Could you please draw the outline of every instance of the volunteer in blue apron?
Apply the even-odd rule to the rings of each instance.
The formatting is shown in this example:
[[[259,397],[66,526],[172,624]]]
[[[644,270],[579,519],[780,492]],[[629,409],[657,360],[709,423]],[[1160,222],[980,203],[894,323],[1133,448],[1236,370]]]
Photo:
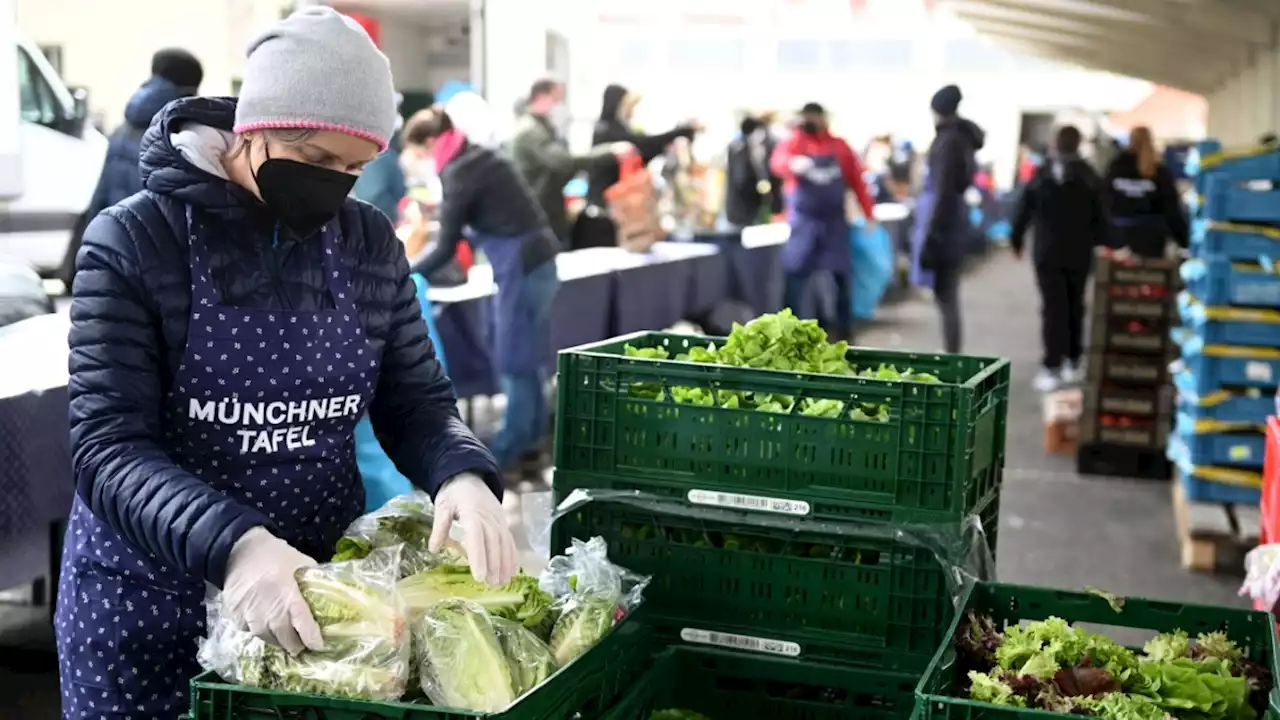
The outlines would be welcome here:
[[[534,195],[511,162],[488,148],[470,142],[453,124],[449,116],[439,109],[421,110],[407,121],[404,131],[406,147],[421,157],[433,157],[441,179],[442,199],[438,212],[438,242],[419,260],[412,264],[413,271],[428,277],[452,258],[467,227],[472,245],[488,259],[497,288],[495,299],[495,354],[502,392],[507,396],[506,416],[490,447],[501,468],[510,469],[548,433],[549,415],[545,392],[546,370],[551,359],[550,326],[554,299],[559,287],[555,261],[560,245]]]
[[[76,494],[66,537],[55,620],[64,718],[180,718],[189,709],[188,684],[197,671],[197,641],[204,633],[206,588],[220,587],[229,613],[240,626],[294,653],[324,642],[294,579],[296,570],[328,558],[343,531],[364,509],[364,495],[354,456],[353,427],[366,410],[402,472],[437,499],[437,545],[459,521],[474,575],[500,583],[515,571],[515,549],[500,502],[502,489],[496,462],[458,417],[452,387],[434,355],[400,243],[383,213],[348,196],[360,169],[385,147],[394,125],[393,85],[387,61],[360,27],[329,8],[310,8],[277,23],[250,45],[240,98],[190,98],[167,105],[144,137],[139,164],[145,189],[91,221],[79,255],[70,333],[70,421]]]
[[[874,229],[874,200],[865,183],[862,163],[846,141],[829,133],[825,109],[817,103],[809,103],[802,109],[800,125],[774,149],[770,162],[772,171],[783,179],[788,205],[789,238],[782,250],[782,262],[786,277],[785,302],[799,315],[812,317],[820,314],[815,309],[813,280],[822,272],[834,279],[836,291],[834,317],[819,317],[833,339],[850,339],[852,332],[852,309],[850,224],[846,215],[845,194],[851,190],[855,193],[870,230]]]
[[[1117,248],[1126,247],[1139,256],[1155,258],[1164,257],[1167,242],[1170,238],[1185,248],[1188,243],[1188,223],[1172,173],[1162,162],[1149,128],[1137,127],[1131,131],[1127,149],[1120,153],[1109,166],[1105,184],[1107,209],[1111,225],[1110,245]]]

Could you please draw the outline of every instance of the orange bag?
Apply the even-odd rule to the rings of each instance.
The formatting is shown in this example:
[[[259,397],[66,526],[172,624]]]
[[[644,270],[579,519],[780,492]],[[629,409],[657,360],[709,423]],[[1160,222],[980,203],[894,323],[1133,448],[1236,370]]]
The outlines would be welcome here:
[[[633,150],[619,156],[619,181],[605,190],[605,198],[612,218],[617,229],[618,245],[628,252],[646,252],[665,235],[660,225],[657,204],[657,197],[650,174],[644,166],[639,155]]]

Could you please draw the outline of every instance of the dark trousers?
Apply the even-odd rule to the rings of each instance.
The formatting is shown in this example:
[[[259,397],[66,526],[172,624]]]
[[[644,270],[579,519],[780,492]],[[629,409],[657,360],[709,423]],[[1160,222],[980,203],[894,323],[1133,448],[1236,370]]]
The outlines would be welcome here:
[[[934,298],[939,310],[945,352],[953,354],[961,352],[962,342],[962,319],[960,299],[960,280],[963,268],[958,264],[945,263],[934,269]]]
[[[826,275],[834,280],[835,298],[822,298],[816,280],[820,272],[786,273],[784,301],[797,317],[804,319],[817,319],[823,328],[835,341],[850,340],[853,328],[851,275],[827,272]],[[834,308],[829,307],[834,300]]]
[[[1060,369],[1065,360],[1078,365],[1083,353],[1084,298],[1088,277],[1088,270],[1043,267],[1035,269],[1042,300],[1042,331],[1044,351],[1043,367],[1053,370]]]

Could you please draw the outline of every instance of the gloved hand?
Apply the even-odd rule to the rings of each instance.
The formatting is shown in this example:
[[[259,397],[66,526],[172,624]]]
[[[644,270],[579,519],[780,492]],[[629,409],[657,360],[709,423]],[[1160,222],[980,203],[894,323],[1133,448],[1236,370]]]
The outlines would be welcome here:
[[[789,161],[788,166],[792,173],[798,175],[803,175],[813,168],[815,163],[811,158],[805,155],[795,155]]]
[[[324,645],[321,632],[301,594],[295,576],[295,570],[316,565],[315,561],[261,527],[247,531],[234,545],[229,557],[226,581],[223,588],[223,601],[231,619],[241,630],[245,630],[296,655],[304,649],[323,650]]]
[[[501,503],[480,477],[471,473],[463,473],[447,481],[436,495],[434,525],[429,547],[433,553],[442,549],[455,520],[461,523],[465,531],[463,544],[475,581],[497,585],[507,582],[516,572],[516,548]]]

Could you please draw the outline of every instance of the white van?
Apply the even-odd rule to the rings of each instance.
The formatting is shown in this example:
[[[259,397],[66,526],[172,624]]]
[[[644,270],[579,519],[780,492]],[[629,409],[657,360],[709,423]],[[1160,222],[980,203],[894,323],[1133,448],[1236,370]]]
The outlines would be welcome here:
[[[0,59],[0,91],[19,100],[18,114],[0,107],[7,116],[0,120],[0,146],[9,146],[16,139],[17,161],[0,164],[0,174],[11,175],[0,179],[0,258],[29,264],[43,276],[69,279],[79,238],[89,219],[85,216],[105,161],[108,140],[88,121],[87,94],[84,90],[73,91],[67,87],[36,45],[19,35],[10,13],[0,17],[0,43],[10,34],[16,48],[16,68]],[[12,9],[12,0],[2,0],[0,9]]]

